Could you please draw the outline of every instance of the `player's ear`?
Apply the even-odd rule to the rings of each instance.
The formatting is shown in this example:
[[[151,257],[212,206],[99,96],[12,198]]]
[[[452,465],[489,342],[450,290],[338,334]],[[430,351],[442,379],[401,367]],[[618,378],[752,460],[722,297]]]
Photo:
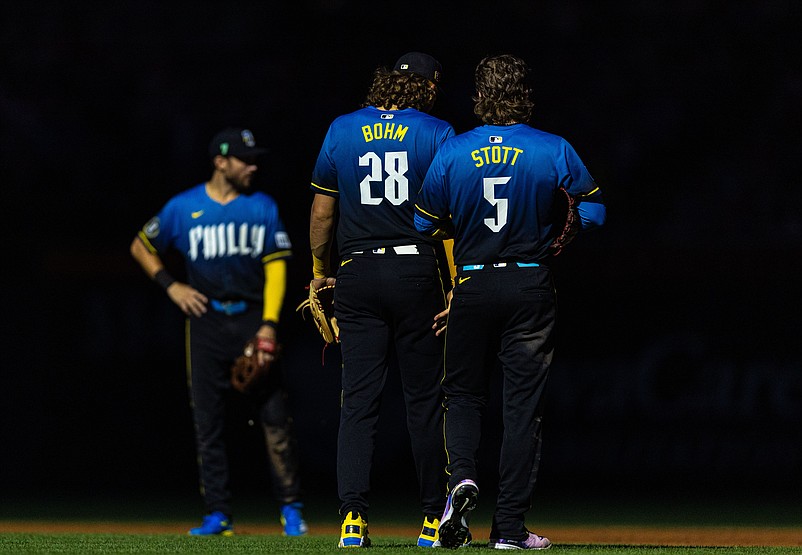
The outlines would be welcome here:
[[[227,158],[221,155],[216,155],[212,160],[212,164],[215,170],[224,170],[227,164]]]

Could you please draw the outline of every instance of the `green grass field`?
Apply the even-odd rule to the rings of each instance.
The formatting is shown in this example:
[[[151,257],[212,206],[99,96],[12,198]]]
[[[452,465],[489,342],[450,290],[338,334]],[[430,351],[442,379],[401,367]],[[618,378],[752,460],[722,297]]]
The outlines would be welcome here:
[[[198,502],[194,497],[177,499],[124,496],[103,499],[68,496],[44,496],[37,498],[7,500],[0,510],[0,553],[223,553],[227,554],[342,553],[337,547],[339,525],[336,513],[336,499],[327,496],[309,499],[305,513],[312,532],[304,538],[285,538],[281,534],[276,511],[261,497],[236,503],[235,537],[187,537],[186,530],[200,521]],[[527,521],[531,528],[555,542],[549,553],[678,555],[685,554],[802,554],[802,508],[793,494],[784,500],[766,497],[722,498],[652,495],[630,496],[607,494],[596,496],[543,495]],[[408,498],[378,498],[371,514],[370,533],[373,553],[396,555],[420,552],[415,543],[420,524],[415,503]],[[472,515],[473,545],[458,553],[489,553],[487,539],[491,508],[481,505]]]
[[[285,538],[275,535],[194,538],[173,534],[49,534],[3,533],[0,537],[0,553],[56,553],[73,554],[96,553],[196,553],[257,554],[343,553],[336,547],[337,535],[312,536],[303,538]],[[724,555],[778,555],[787,553],[802,554],[802,547],[727,547],[590,545],[584,544],[554,545],[548,552],[553,554],[566,553],[581,555],[608,554],[643,555],[676,555],[714,553]],[[420,552],[422,548],[412,545],[407,537],[384,537],[376,540],[369,551],[386,555],[403,555]],[[459,550],[459,553],[491,553],[485,542]]]

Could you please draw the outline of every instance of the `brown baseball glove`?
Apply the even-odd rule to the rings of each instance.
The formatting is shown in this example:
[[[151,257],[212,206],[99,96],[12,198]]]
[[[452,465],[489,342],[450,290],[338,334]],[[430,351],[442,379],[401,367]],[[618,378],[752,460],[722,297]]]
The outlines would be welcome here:
[[[242,354],[235,360],[231,370],[231,381],[234,388],[241,393],[253,393],[263,384],[269,374],[272,364],[278,357],[280,347],[273,339],[254,337],[246,343]],[[264,354],[260,357],[259,352]]]
[[[339,342],[339,328],[334,313],[334,297],[335,285],[327,285],[316,289],[310,285],[308,298],[298,305],[296,309],[304,317],[304,310],[308,309],[317,328],[324,341],[328,344]]]
[[[552,255],[556,256],[560,254],[565,247],[574,239],[581,229],[581,219],[578,211],[576,199],[569,194],[564,188],[560,187],[555,197],[555,201],[553,209],[554,213],[555,229],[560,230],[550,246]],[[560,222],[564,223],[560,229]]]

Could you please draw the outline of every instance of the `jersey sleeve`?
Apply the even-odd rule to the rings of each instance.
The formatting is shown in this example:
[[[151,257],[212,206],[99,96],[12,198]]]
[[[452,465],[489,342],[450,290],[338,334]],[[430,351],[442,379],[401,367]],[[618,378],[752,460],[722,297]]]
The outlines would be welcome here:
[[[334,160],[334,151],[336,147],[335,130],[333,123],[329,128],[323,142],[314,167],[310,188],[313,192],[335,197],[339,196],[337,169]]]
[[[169,249],[174,245],[179,233],[179,223],[175,197],[165,204],[163,208],[152,218],[143,227],[139,235],[148,249],[154,254],[163,253]]]
[[[428,170],[414,207],[414,221],[416,229],[422,234],[441,238],[450,237],[453,232],[447,195],[443,157],[439,152],[435,156]]]
[[[577,207],[580,217],[583,230],[589,230],[603,225],[606,221],[606,208],[603,201],[601,190],[597,185],[580,158],[573,148],[567,141],[563,140],[561,145],[562,151],[562,158],[565,163],[565,173],[562,177],[560,183],[570,194],[579,200]]]
[[[560,173],[559,185],[564,188],[573,196],[577,196],[589,193],[597,187],[587,168],[571,145],[567,141],[562,140],[560,146],[558,169]]]
[[[455,133],[453,127],[449,124],[444,122],[445,124],[442,128],[440,133],[437,136],[438,139],[436,147],[437,151],[449,138],[454,137]]]
[[[284,223],[280,216],[276,203],[268,197],[266,208],[266,230],[265,245],[261,262],[265,264],[277,260],[288,259],[292,257],[292,245]]]

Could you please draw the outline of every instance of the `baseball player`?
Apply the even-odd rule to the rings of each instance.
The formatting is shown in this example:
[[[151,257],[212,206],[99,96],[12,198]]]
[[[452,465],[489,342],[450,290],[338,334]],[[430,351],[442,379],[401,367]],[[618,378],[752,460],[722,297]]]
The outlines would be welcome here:
[[[431,329],[431,315],[446,307],[433,239],[418,234],[413,223],[413,202],[436,150],[454,133],[451,125],[428,114],[435,101],[442,70],[439,62],[425,53],[413,52],[401,56],[392,70],[378,68],[362,109],[339,117],[330,125],[314,168],[311,190],[315,193],[310,217],[310,243],[313,251],[313,288],[336,282],[335,313],[339,327],[342,359],[342,401],[338,440],[337,473],[342,523],[339,547],[367,547],[370,543],[367,531],[371,469],[380,400],[392,355],[398,358],[408,423],[419,484],[424,522],[417,545],[432,547],[445,499],[444,455],[441,424],[442,341]],[[340,259],[339,269],[330,265],[335,216]]]
[[[486,124],[451,139],[439,150],[429,170],[416,204],[414,219],[417,229],[423,233],[453,236],[456,277],[448,312],[444,379],[445,431],[450,494],[439,527],[439,543],[444,547],[459,547],[468,533],[468,513],[476,507],[478,496],[476,459],[479,448],[482,412],[487,402],[490,374],[499,365],[503,374],[503,436],[499,465],[499,492],[492,521],[489,546],[498,549],[546,549],[551,541],[526,529],[524,514],[530,508],[540,459],[543,394],[554,349],[553,335],[556,309],[555,290],[549,266],[552,242],[563,226],[553,211],[560,186],[578,201],[583,230],[603,225],[607,216],[599,188],[572,147],[563,138],[527,126],[532,108],[529,88],[524,84],[528,69],[522,60],[509,54],[482,59],[475,71],[476,94],[474,112]]]
[[[168,296],[187,316],[188,382],[195,428],[202,496],[208,512],[200,526],[189,531],[189,535],[232,535],[231,497],[224,431],[225,402],[237,396],[231,388],[231,366],[247,341],[254,336],[275,340],[286,286],[286,261],[291,255],[291,244],[273,197],[251,190],[251,181],[257,169],[257,157],[266,151],[257,147],[252,133],[248,129],[228,128],[215,135],[210,145],[210,156],[213,167],[211,178],[171,198],[156,216],[146,223],[131,245],[131,254],[148,276],[165,289]],[[273,362],[265,389],[246,400],[256,404],[267,444],[274,488],[279,503],[284,535],[303,536],[308,530],[302,515],[295,443],[279,367]],[[169,249],[175,249],[184,257],[189,283],[176,281],[165,268],[160,255]]]

